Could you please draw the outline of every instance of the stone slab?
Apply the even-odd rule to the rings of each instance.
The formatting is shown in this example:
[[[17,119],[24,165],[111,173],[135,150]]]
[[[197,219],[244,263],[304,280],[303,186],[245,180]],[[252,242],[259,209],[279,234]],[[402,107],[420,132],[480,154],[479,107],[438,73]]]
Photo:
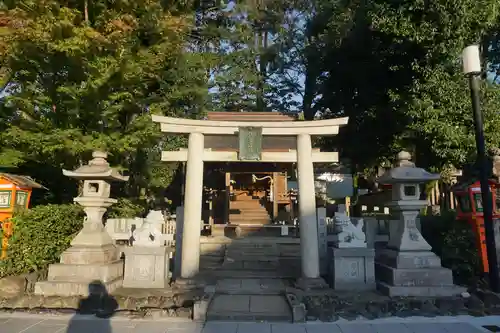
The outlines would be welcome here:
[[[117,247],[113,245],[107,245],[102,247],[97,246],[95,247],[81,247],[73,246],[64,251],[61,255],[60,264],[104,264],[115,261],[119,259],[119,251]]]
[[[389,285],[398,286],[405,286],[409,287],[416,286],[453,286],[453,278],[452,271],[449,269],[440,267],[438,268],[414,268],[410,269],[394,268],[378,263],[375,266],[375,270],[378,281],[383,282]]]
[[[250,312],[250,295],[216,295],[212,301],[210,308],[211,311],[216,312],[233,312],[231,311],[240,312]]]
[[[216,285],[216,289],[218,293],[232,294],[249,294],[266,295],[273,294],[278,295],[283,293],[286,289],[285,283],[280,279],[219,279]]]
[[[256,295],[251,295],[250,298],[250,312],[255,313],[289,313],[290,309],[287,301],[285,297],[281,296]]]
[[[436,255],[432,252],[428,251],[410,251],[400,252],[396,250],[390,249],[381,249],[376,251],[376,261],[384,264],[391,267],[398,268],[403,268],[407,269],[416,268],[441,268],[441,259]]]
[[[226,320],[249,321],[253,320],[276,321],[291,321],[292,315],[290,307],[285,297],[281,295],[224,295],[216,294],[210,304],[207,316],[208,320]]]
[[[76,282],[84,280],[99,280],[105,282],[112,281],[118,278],[122,277],[124,264],[122,260],[117,260],[113,262],[104,264],[53,264],[49,266],[47,279],[50,281],[74,281]]]
[[[387,284],[383,282],[377,282],[377,290],[388,296],[393,297],[448,297],[455,296],[459,295],[467,290],[467,288],[454,285],[450,286],[392,286]]]
[[[375,250],[367,248],[330,248],[330,259],[331,257],[329,280],[331,287],[337,290],[373,290],[376,288],[375,281],[375,273],[374,269],[375,259]]]
[[[93,281],[82,281],[78,282],[72,281],[40,281],[35,284],[35,289],[34,293],[37,295],[50,296],[89,296],[89,286]],[[121,277],[113,281],[103,282],[102,283],[105,287],[107,292],[111,293],[121,287],[123,281]]]

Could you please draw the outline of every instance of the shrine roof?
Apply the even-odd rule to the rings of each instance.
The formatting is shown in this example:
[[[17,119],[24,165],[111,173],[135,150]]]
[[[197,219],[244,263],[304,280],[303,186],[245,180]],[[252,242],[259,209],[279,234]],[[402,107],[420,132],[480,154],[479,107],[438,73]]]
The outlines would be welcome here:
[[[0,179],[4,179],[9,182],[15,185],[20,187],[37,188],[41,188],[46,189],[44,186],[34,181],[31,177],[6,173],[0,173]]]
[[[240,121],[251,122],[274,121],[295,121],[298,119],[292,114],[288,114],[277,112],[208,112],[207,115],[206,120],[219,121]]]

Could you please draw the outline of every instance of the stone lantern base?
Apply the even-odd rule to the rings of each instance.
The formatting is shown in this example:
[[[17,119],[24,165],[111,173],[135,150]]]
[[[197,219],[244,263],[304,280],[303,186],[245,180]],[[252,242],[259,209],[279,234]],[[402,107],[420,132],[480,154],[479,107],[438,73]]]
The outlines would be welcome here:
[[[107,292],[110,293],[122,286],[123,280],[124,267],[123,260],[119,260],[119,253],[117,248],[111,244],[93,247],[87,246],[72,246],[61,255],[60,263],[49,265],[47,281],[41,281],[36,283],[35,288],[35,294],[46,296],[88,296],[90,284],[97,281],[105,287]]]
[[[430,251],[400,251],[389,249],[384,249],[377,252],[375,267],[375,273],[377,280],[377,289],[388,296],[395,297],[416,297],[420,296],[427,297],[442,297],[458,295],[466,291],[466,288],[457,286],[453,284],[452,270],[441,267],[441,261],[439,257]]]

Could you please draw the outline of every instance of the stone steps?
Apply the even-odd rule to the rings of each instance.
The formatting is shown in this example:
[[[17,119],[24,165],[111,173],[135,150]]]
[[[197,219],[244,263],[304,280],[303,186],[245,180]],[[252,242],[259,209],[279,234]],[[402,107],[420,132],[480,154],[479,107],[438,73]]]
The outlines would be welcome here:
[[[291,279],[298,277],[297,272],[290,271],[272,270],[261,270],[261,271],[241,269],[227,269],[218,268],[214,269],[204,269],[201,276],[205,276],[208,278],[257,278],[286,279]]]
[[[244,192],[240,194],[236,192],[235,200],[230,201],[229,208],[229,220],[230,224],[237,225],[258,226],[271,224],[271,219],[265,207],[260,204],[260,197],[252,197]]]
[[[285,295],[266,295],[244,294],[222,294],[216,293],[209,305],[206,317],[208,321],[247,321],[270,322],[292,322],[292,312],[291,307],[288,303]]]
[[[247,208],[264,209],[264,208],[258,200],[253,199],[253,200],[230,201],[230,209],[238,209]]]
[[[229,220],[231,225],[242,225],[242,227],[246,226],[247,225],[254,225],[261,226],[270,224],[270,220],[268,216],[256,217],[250,217],[243,215],[230,215]]]

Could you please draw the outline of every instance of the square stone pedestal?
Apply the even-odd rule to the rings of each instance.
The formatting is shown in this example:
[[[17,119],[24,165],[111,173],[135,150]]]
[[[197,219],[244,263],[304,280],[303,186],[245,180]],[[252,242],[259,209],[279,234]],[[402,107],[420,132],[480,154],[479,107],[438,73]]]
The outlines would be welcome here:
[[[330,254],[329,282],[331,287],[336,290],[373,290],[376,288],[374,267],[375,251],[374,249],[366,248],[329,248]]]
[[[35,294],[46,296],[88,296],[91,283],[98,282],[103,285],[108,293],[110,293],[122,286],[123,270],[123,261],[119,259],[119,253],[117,248],[113,245],[106,245],[104,246],[88,247],[72,246],[61,255],[60,263],[49,265],[47,281],[41,281],[36,283],[35,288]]]
[[[430,251],[400,251],[389,249],[378,250],[375,267],[375,271],[377,280],[377,289],[388,296],[403,296],[414,297],[421,296],[425,297],[452,296],[460,294],[467,289],[453,284],[452,270],[441,267],[441,261],[439,257]]]
[[[125,272],[124,276],[123,287],[128,288],[166,288],[169,283],[168,278],[170,254],[171,249],[164,247],[133,246],[124,248],[125,258]]]

